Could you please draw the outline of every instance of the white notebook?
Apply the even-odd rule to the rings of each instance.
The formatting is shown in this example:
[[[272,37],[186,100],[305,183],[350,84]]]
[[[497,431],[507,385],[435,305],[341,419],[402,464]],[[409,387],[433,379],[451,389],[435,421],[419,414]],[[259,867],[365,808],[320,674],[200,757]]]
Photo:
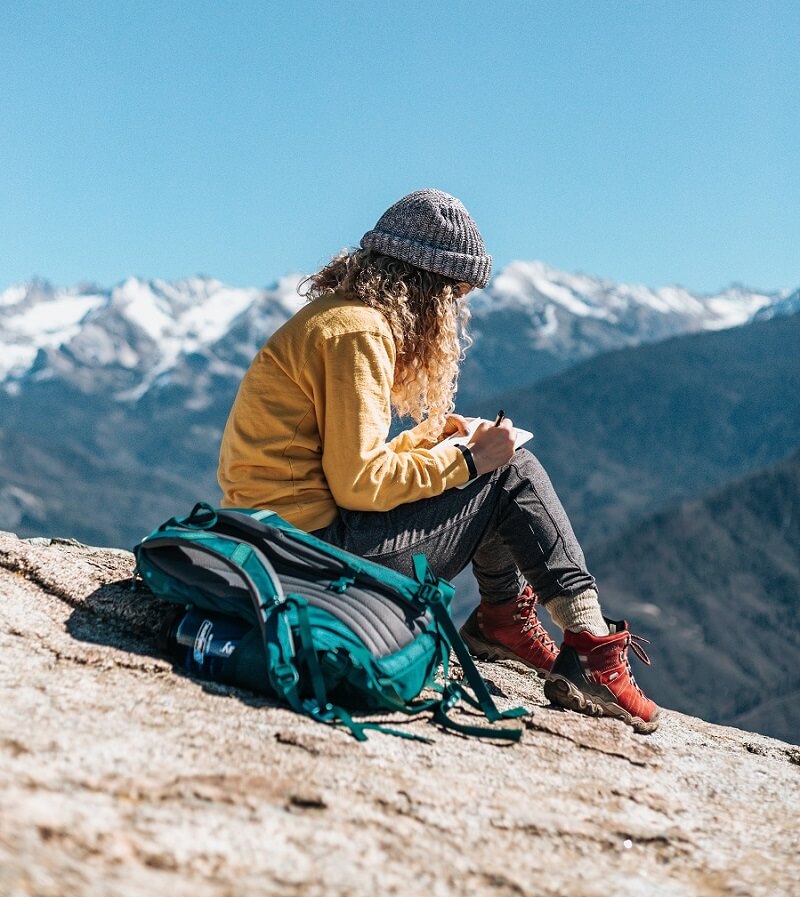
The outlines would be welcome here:
[[[468,431],[466,435],[458,434],[452,435],[443,441],[455,444],[468,444],[471,440],[472,436],[480,424],[485,423],[493,424],[493,421],[481,418],[474,418],[468,424]],[[523,445],[533,438],[533,433],[529,431],[516,427],[512,428],[515,435],[515,450]]]
[[[448,437],[443,441],[455,444],[461,444],[465,445],[469,443],[475,431],[481,423],[487,422],[491,424],[494,422],[483,418],[475,418],[468,423],[466,435],[458,434]],[[533,438],[533,433],[522,428],[512,427],[515,437],[515,450],[525,444]],[[474,482],[474,478],[466,483],[456,487],[462,489]]]

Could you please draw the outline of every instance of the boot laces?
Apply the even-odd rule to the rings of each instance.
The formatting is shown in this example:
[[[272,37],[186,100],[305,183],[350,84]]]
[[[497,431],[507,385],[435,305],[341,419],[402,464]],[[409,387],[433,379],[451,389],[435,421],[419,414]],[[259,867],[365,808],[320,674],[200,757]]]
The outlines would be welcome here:
[[[554,653],[558,651],[558,646],[550,636],[539,619],[536,610],[538,598],[529,585],[517,599],[517,613],[514,618],[524,622],[521,631],[531,633],[531,638],[540,641],[544,648]]]
[[[629,661],[627,649],[630,646],[636,656],[646,664],[651,666],[651,661],[641,643],[651,644],[648,639],[629,632],[622,654],[624,662],[628,675],[630,681],[642,697],[646,697],[635,678]]]
[[[643,637],[630,633],[629,634],[628,643],[635,654],[641,660],[647,665],[651,665],[651,662],[646,652],[641,643],[650,644],[650,641]]]

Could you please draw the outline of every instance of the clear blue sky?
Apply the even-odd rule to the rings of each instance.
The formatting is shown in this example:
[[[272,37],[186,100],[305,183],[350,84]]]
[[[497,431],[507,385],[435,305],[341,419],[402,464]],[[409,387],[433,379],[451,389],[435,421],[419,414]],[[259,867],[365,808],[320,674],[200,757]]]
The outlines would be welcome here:
[[[497,268],[518,257],[619,279],[713,291],[735,280],[767,289],[800,285],[800,2],[760,0],[661,2],[220,2],[48,2],[3,0],[0,11],[0,288],[38,274],[64,286],[87,279],[108,286],[131,274],[171,279],[204,272],[237,285],[263,285],[290,271],[311,271],[344,245],[354,245],[388,205],[410,190],[432,185],[460,196],[478,221]]]

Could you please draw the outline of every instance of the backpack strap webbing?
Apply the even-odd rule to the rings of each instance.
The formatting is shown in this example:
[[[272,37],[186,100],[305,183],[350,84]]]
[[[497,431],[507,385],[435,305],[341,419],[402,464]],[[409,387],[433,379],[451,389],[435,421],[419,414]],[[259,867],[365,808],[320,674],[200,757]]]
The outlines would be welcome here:
[[[512,708],[502,711],[497,708],[487,687],[456,627],[443,601],[441,581],[434,576],[424,555],[416,554],[413,558],[415,576],[420,585],[420,596],[426,601],[442,633],[455,652],[464,672],[466,679],[474,694],[478,706],[490,722],[495,722],[501,719],[512,719],[529,715],[529,711],[522,707]],[[442,701],[439,712],[450,728],[459,728],[457,724],[447,718],[447,712],[462,697],[474,706],[474,702],[458,686],[456,690],[452,689],[448,698]],[[499,737],[519,739],[521,735],[521,730],[497,730],[510,733]],[[451,686],[447,685],[445,691]]]

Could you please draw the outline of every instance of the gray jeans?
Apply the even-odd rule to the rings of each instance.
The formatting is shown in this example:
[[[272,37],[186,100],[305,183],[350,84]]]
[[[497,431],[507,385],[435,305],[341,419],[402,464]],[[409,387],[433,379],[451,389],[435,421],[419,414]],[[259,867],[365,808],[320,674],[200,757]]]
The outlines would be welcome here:
[[[453,488],[436,497],[408,503],[387,512],[340,510],[336,521],[313,534],[330,543],[411,576],[413,554],[424,553],[435,574],[450,580],[471,562],[482,599],[493,604],[518,596],[527,580],[542,602],[561,595],[575,595],[594,585],[594,579],[587,570],[584,556],[567,516],[543,467],[531,452],[523,448],[516,451],[510,463],[480,477],[464,489]]]

